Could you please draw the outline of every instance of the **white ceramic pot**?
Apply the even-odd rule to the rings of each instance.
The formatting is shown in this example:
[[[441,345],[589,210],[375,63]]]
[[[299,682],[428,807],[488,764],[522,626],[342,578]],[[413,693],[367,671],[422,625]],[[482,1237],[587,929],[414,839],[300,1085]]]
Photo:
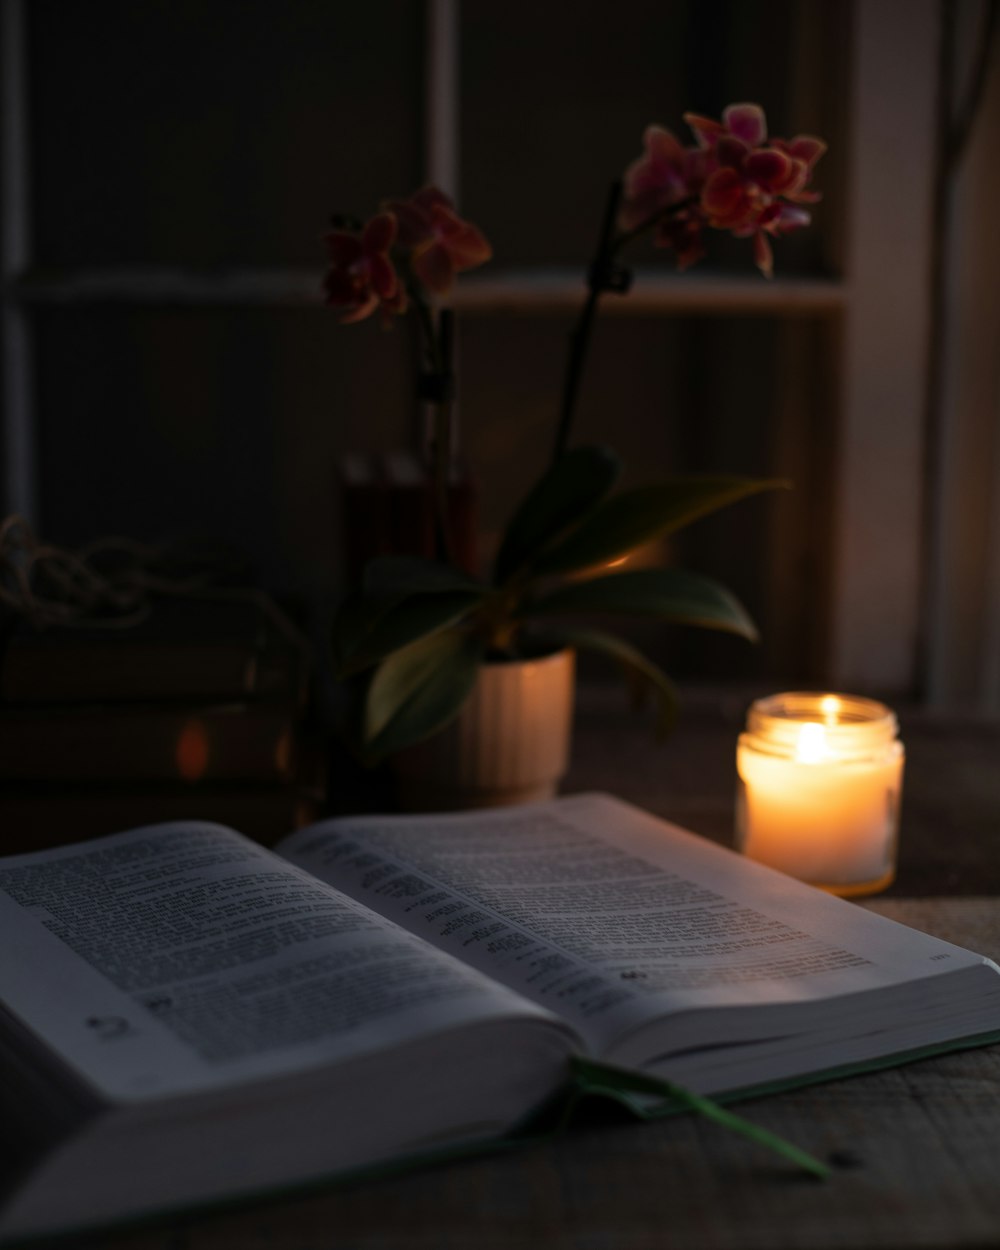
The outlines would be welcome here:
[[[406,810],[450,810],[521,803],[553,797],[568,766],[571,739],[576,655],[570,648],[538,659],[489,663],[482,666],[471,696],[455,721],[427,740],[396,754],[392,762],[397,782],[399,803]]]

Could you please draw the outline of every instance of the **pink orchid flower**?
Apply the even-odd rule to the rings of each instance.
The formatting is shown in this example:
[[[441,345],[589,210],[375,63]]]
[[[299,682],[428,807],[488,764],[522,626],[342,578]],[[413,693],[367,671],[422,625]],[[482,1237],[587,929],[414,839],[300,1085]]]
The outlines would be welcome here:
[[[477,266],[492,258],[492,247],[478,228],[458,216],[450,199],[436,187],[427,186],[404,201],[390,201],[384,205],[399,221],[399,241],[402,246],[411,250],[410,263],[414,275],[434,294],[445,294],[450,288],[455,274]]]
[[[397,237],[398,223],[393,213],[383,212],[373,217],[365,226],[360,235],[342,230],[332,231],[325,236],[331,264],[323,282],[326,305],[344,310],[340,318],[342,323],[358,322],[380,307],[385,318],[404,313],[408,304],[405,289],[399,279],[389,253]]]
[[[658,224],[654,238],[654,246],[674,249],[676,256],[677,269],[683,271],[692,266],[707,254],[703,239],[703,217],[698,206],[694,205],[665,216]]]
[[[766,140],[767,131],[764,111],[756,104],[729,105],[724,111],[722,122],[693,113],[684,113],[684,120],[694,132],[700,147],[712,150],[720,137],[728,135],[739,139],[751,147],[760,146]]]
[[[775,138],[768,143],[765,112],[755,104],[729,105],[720,123],[693,113],[684,115],[700,145],[716,165],[701,189],[701,205],[710,226],[730,231],[735,237],[753,237],[754,261],[767,278],[773,275],[772,251],[767,236],[780,236],[810,223],[809,213],[795,205],[818,201],[819,194],[806,189],[813,167],[827,147],[822,141],[811,136],[800,136],[789,142]]]
[[[619,215],[619,226],[626,231],[636,228],[662,210],[680,203],[698,192],[705,175],[705,162],[699,149],[684,148],[670,130],[656,124],[646,127],[643,138],[645,153],[627,168],[624,178],[624,199]]]

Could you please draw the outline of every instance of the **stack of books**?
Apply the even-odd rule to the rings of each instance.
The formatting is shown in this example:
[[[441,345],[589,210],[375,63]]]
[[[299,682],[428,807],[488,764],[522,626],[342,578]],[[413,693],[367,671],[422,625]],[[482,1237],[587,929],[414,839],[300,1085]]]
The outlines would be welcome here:
[[[262,600],[238,597],[229,599],[157,598],[141,624],[123,627],[15,628],[0,651],[0,854],[45,847],[149,823],[190,817],[237,824],[263,842],[315,818],[323,797],[318,754],[306,730],[309,687],[308,660]]]

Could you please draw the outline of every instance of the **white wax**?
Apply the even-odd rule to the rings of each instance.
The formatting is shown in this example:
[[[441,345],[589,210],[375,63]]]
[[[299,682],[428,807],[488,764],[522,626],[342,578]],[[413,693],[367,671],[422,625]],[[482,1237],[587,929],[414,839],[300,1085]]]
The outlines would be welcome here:
[[[837,885],[868,882],[883,878],[892,868],[903,760],[902,746],[897,742],[878,760],[821,759],[813,762],[761,753],[741,743],[737,752],[737,770],[743,785],[743,852],[752,858],[808,882]]]

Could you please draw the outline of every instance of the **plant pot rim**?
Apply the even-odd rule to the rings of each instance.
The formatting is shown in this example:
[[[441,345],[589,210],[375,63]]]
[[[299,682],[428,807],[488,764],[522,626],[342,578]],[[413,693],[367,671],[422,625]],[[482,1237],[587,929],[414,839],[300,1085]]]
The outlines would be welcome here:
[[[544,649],[537,654],[522,656],[487,655],[481,662],[481,666],[498,668],[514,666],[543,665],[563,662],[574,653],[574,648],[569,644]]]

